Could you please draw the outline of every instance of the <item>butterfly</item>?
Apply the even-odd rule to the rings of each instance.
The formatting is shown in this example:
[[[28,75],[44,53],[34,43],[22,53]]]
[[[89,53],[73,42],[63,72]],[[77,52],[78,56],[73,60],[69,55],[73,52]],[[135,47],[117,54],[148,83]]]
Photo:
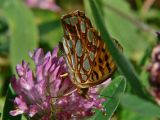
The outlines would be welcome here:
[[[68,70],[72,83],[78,88],[79,92],[83,97],[87,94],[88,88],[96,85],[100,84],[108,79],[113,73],[116,69],[116,65],[106,45],[102,40],[100,34],[92,25],[91,22],[87,16],[82,12],[77,10],[66,15],[62,16],[61,20],[64,32],[63,42],[61,43],[61,47],[65,53],[65,57],[68,68]],[[115,43],[118,48],[122,49],[122,48],[119,43],[115,40],[114,41]]]

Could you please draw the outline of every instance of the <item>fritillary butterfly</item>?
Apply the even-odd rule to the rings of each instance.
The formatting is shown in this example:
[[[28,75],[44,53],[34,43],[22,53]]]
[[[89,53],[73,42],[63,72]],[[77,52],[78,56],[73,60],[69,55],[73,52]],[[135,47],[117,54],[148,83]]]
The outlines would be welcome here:
[[[75,84],[80,91],[81,89],[81,95],[85,95],[89,87],[97,85],[103,82],[109,78],[112,75],[116,68],[116,66],[107,47],[103,41],[102,41],[100,36],[96,29],[95,30],[90,21],[85,15],[84,12],[78,11],[74,11],[76,12],[73,12],[63,16],[62,19],[61,19],[64,31],[64,37],[62,45],[65,55],[66,61],[68,66],[69,74],[74,85]],[[116,45],[121,49],[121,46],[115,41]]]

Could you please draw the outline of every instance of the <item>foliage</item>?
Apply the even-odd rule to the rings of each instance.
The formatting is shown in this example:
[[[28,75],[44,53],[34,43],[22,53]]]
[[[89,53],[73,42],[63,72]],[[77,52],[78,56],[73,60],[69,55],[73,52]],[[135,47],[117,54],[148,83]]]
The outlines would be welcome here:
[[[3,120],[18,120],[25,119],[23,116],[14,117],[9,115],[9,111],[13,108],[13,99],[16,95],[10,86],[10,77],[17,72],[15,72],[15,66],[23,60],[30,62],[33,68],[31,60],[28,56],[28,52],[40,47],[46,51],[51,50],[62,40],[63,34],[60,18],[62,15],[67,13],[72,10],[79,9],[86,12],[86,16],[90,18],[96,29],[100,31],[102,39],[103,39],[119,68],[112,78],[112,83],[101,91],[101,96],[105,96],[108,100],[104,104],[106,111],[106,115],[103,115],[100,111],[96,110],[95,115],[87,119],[91,120],[102,119],[111,119],[111,117],[115,117],[119,120],[133,120],[137,119],[146,120],[160,119],[160,106],[155,101],[153,97],[150,93],[150,85],[148,82],[148,76],[146,72],[147,66],[150,60],[151,52],[154,45],[157,44],[157,40],[155,32],[159,30],[160,26],[159,22],[160,18],[159,12],[160,4],[157,0],[148,7],[148,9],[145,7],[146,3],[142,0],[135,0],[134,2],[131,0],[83,0],[83,2],[80,0],[75,1],[71,0],[65,2],[61,0],[57,0],[56,3],[61,7],[61,11],[53,11],[36,8],[29,8],[25,2],[21,0],[0,0],[0,118]],[[118,40],[118,42],[123,46],[123,53],[118,50],[112,41],[112,37]],[[146,0],[147,3],[152,0]]]

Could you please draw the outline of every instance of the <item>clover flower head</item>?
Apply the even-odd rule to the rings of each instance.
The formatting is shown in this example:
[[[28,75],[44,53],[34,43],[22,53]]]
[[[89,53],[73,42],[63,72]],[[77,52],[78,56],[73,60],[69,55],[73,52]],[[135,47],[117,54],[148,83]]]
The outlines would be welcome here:
[[[160,103],[160,44],[159,44],[155,46],[152,51],[151,56],[151,62],[148,66],[147,70],[149,73],[149,81],[151,85],[151,93],[155,98],[155,99],[159,105]],[[160,37],[160,32],[157,32],[157,36]]]
[[[30,56],[33,60],[35,64],[35,71],[31,70],[31,69],[28,63],[24,61],[16,66],[16,70],[18,75],[11,78],[11,84],[14,90],[17,94],[17,96],[14,100],[15,109],[9,112],[13,117],[20,114],[24,114],[28,118],[34,120],[40,119],[41,120],[50,120],[54,119],[63,120],[78,119],[82,119],[94,115],[94,109],[100,109],[101,111],[105,111],[102,104],[106,99],[102,98],[99,98],[98,89],[96,88],[90,88],[88,92],[89,99],[86,99],[79,95],[76,87],[72,83],[69,76],[67,74],[67,69],[65,61],[63,57],[58,57],[58,47],[55,47],[52,53],[48,51],[45,55],[41,48],[35,49],[33,53],[30,53]]]

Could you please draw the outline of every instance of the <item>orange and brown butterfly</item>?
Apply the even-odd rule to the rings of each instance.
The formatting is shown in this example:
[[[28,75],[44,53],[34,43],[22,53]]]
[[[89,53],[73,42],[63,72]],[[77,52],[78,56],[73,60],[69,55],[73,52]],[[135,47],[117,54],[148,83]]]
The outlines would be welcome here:
[[[98,32],[94,28],[91,23],[88,17],[85,16],[84,12],[79,11],[75,11],[63,16],[61,20],[64,32],[64,36],[62,45],[63,51],[64,51],[70,77],[73,84],[75,84],[79,91],[82,96],[84,96],[87,94],[88,88],[99,84],[107,80],[112,75],[116,68],[116,64],[115,64],[111,55],[106,45],[102,40]],[[116,45],[121,49],[121,47],[118,42],[115,41]]]

